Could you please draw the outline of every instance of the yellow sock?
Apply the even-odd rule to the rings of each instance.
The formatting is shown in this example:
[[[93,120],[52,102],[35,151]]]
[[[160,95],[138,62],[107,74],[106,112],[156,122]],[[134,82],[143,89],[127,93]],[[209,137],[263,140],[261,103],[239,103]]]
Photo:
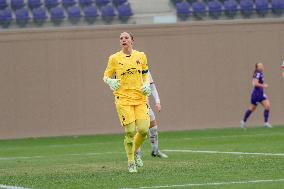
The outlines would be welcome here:
[[[134,160],[134,150],[135,152],[134,138],[136,131],[135,122],[133,122],[124,126],[125,130],[125,135],[124,144],[127,157],[128,161],[128,163],[132,163],[136,162]]]
[[[148,120],[136,120],[137,131],[138,131],[135,136],[134,138],[135,150],[136,151],[140,148],[142,144],[147,137],[148,129],[149,131],[150,121]]]

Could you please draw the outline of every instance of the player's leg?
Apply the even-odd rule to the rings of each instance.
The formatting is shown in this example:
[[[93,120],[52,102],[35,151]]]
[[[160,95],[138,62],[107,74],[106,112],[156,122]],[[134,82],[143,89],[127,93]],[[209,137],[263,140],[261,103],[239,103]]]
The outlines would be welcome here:
[[[145,140],[147,137],[148,129],[149,131],[150,121],[149,112],[146,104],[142,104],[144,105],[139,105],[135,106],[135,112],[136,122],[137,132],[134,138],[135,150],[136,151],[140,148],[142,144]],[[136,156],[136,160],[135,158],[136,164],[138,166],[143,166],[143,162],[141,158],[141,156]]]
[[[127,156],[128,162],[128,168],[129,172],[137,172],[134,157],[135,146],[134,143],[134,138],[136,133],[135,116],[134,111],[134,107],[132,106],[130,106],[116,105],[117,112],[121,123],[124,127],[125,133],[124,143],[125,151]]]
[[[264,120],[264,126],[270,128],[272,128],[271,124],[269,122],[270,104],[270,101],[267,99],[266,99],[261,102],[261,103],[264,108],[264,114],[263,112]]]
[[[152,150],[151,154],[154,158],[155,157],[167,158],[168,156],[160,151],[159,152],[158,143],[158,126],[157,121],[155,117],[155,115],[151,107],[149,107],[150,119],[150,121],[149,136]]]
[[[256,110],[257,104],[256,102],[252,101],[250,106],[246,111],[243,117],[243,118],[240,123],[240,127],[242,128],[246,128],[246,123],[252,112],[254,112]]]

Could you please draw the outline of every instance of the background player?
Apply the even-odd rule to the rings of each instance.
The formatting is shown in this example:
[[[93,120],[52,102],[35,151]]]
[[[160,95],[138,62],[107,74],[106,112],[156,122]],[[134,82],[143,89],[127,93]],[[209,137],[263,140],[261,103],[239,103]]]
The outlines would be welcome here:
[[[284,79],[284,60],[281,67],[282,69],[282,76]]]
[[[151,93],[151,91],[148,74],[148,68],[146,55],[142,52],[137,51],[133,49],[133,44],[134,40],[132,34],[126,32],[120,33],[120,41],[121,51],[118,52],[110,56],[107,67],[104,74],[104,81],[114,92],[116,108],[121,123],[124,127],[125,133],[124,145],[128,160],[128,171],[132,173],[137,172],[136,165],[141,165],[142,159],[134,159],[134,153],[141,145],[147,136],[148,131],[150,124],[150,119],[147,104],[147,98]],[[115,73],[115,79],[111,78]]]
[[[158,147],[158,125],[156,120],[155,115],[150,105],[149,101],[148,99],[148,104],[150,116],[150,124],[149,133],[148,133],[152,149],[151,154],[153,157],[168,158],[168,156],[160,151]],[[149,75],[151,91],[153,93],[151,93],[154,99],[155,103],[155,107],[158,112],[160,112],[162,107],[161,106],[159,95],[151,74],[149,70]],[[141,149],[139,148],[136,153],[136,156],[140,156],[141,158]]]
[[[261,63],[257,63],[255,66],[255,70],[253,76],[253,80],[252,82],[254,87],[251,96],[251,105],[247,111],[245,112],[244,117],[240,124],[241,128],[245,128],[247,119],[248,119],[252,112],[254,112],[256,108],[258,103],[261,103],[264,108],[264,114],[263,112],[264,120],[264,126],[269,128],[273,128],[272,127],[268,121],[269,117],[270,107],[270,102],[267,97],[265,93],[264,94],[264,89],[268,87],[268,84],[264,83],[264,77],[263,73],[264,69],[264,65]]]

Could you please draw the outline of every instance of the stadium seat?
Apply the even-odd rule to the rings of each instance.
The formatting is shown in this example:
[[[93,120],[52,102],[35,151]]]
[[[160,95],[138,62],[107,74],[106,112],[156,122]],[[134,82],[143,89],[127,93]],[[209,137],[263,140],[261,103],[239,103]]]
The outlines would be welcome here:
[[[97,6],[101,7],[104,6],[108,5],[110,2],[110,0],[96,0],[95,2]]]
[[[222,12],[222,4],[218,1],[220,0],[213,0],[209,2],[208,5],[209,16],[210,16],[215,19],[217,19],[221,16]]]
[[[97,17],[98,17],[98,13],[96,7],[92,5],[88,6],[87,6],[83,8],[84,16],[84,17],[87,22],[87,23],[92,24],[95,22]]]
[[[232,18],[236,16],[238,9],[238,2],[237,4],[236,0],[228,0],[224,1],[224,9],[226,16],[229,16],[227,17]]]
[[[50,9],[51,20],[54,24],[55,25],[57,26],[61,24],[65,17],[64,10],[62,7],[55,7]]]
[[[24,0],[11,0],[11,8],[14,9],[14,10],[23,8],[25,5]]]
[[[67,8],[76,4],[76,1],[74,0],[62,0],[62,5],[66,8]]]
[[[28,0],[28,5],[30,9],[32,9],[40,7],[42,4],[41,0]]]
[[[129,3],[127,3],[125,4],[119,5],[117,8],[119,19],[123,22],[127,22],[128,20],[133,14]]]
[[[192,6],[193,13],[194,17],[198,19],[202,19],[202,17],[204,17],[206,13],[206,9],[205,4],[203,1],[197,1],[193,3]]]
[[[241,0],[240,3],[240,9],[243,16],[248,18],[249,17],[252,15],[254,9],[253,5],[254,7],[253,1],[251,0]]]
[[[21,9],[17,9],[15,12],[16,19],[16,23],[21,27],[25,27],[27,24],[30,18],[28,9],[27,8],[23,8]]]
[[[93,1],[94,0],[79,0],[79,2],[80,6],[84,7],[87,6],[92,5]]]
[[[5,9],[8,5],[7,6],[7,1],[5,0],[0,0],[0,10],[1,10]]]
[[[116,15],[114,9],[112,5],[108,4],[109,5],[106,5],[102,7],[101,8],[101,15],[103,20],[107,23],[108,23],[112,22],[114,18]]]
[[[284,5],[284,0],[272,0],[271,3],[271,7],[272,11],[275,15],[279,15],[279,16],[283,13]]]
[[[188,2],[184,1],[184,2],[177,3],[176,6],[176,11],[177,15],[180,19],[184,21],[185,20],[187,20],[190,14],[189,6],[190,6]]]
[[[32,10],[33,19],[34,23],[38,24],[36,25],[41,25],[46,21],[47,17],[46,11],[45,8],[41,7],[37,8],[36,8]]]
[[[67,12],[69,21],[73,24],[77,24],[80,20],[82,15],[81,16],[81,11],[80,7],[76,6],[71,6],[73,7],[68,7]]]
[[[112,0],[113,5],[117,7],[118,6],[126,3],[128,1],[126,0]]]
[[[58,0],[45,0],[45,7],[47,7],[49,9],[56,7],[59,3]]]
[[[255,0],[255,7],[256,11],[258,14],[258,15],[263,17],[268,13],[269,7],[268,0]]]
[[[3,28],[5,28],[9,27],[13,19],[12,15],[12,11],[11,10],[7,8],[8,9],[0,10],[0,24],[1,24]]]

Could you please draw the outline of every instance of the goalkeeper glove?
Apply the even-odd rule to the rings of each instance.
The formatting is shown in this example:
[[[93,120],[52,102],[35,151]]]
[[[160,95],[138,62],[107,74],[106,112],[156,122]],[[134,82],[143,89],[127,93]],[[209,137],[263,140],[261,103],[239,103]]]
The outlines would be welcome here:
[[[118,79],[113,79],[105,77],[104,80],[105,83],[108,84],[111,89],[111,90],[115,91],[119,89],[120,85],[120,84]]]
[[[149,83],[145,83],[141,89],[144,95],[146,96],[150,96],[151,94],[151,88]]]

